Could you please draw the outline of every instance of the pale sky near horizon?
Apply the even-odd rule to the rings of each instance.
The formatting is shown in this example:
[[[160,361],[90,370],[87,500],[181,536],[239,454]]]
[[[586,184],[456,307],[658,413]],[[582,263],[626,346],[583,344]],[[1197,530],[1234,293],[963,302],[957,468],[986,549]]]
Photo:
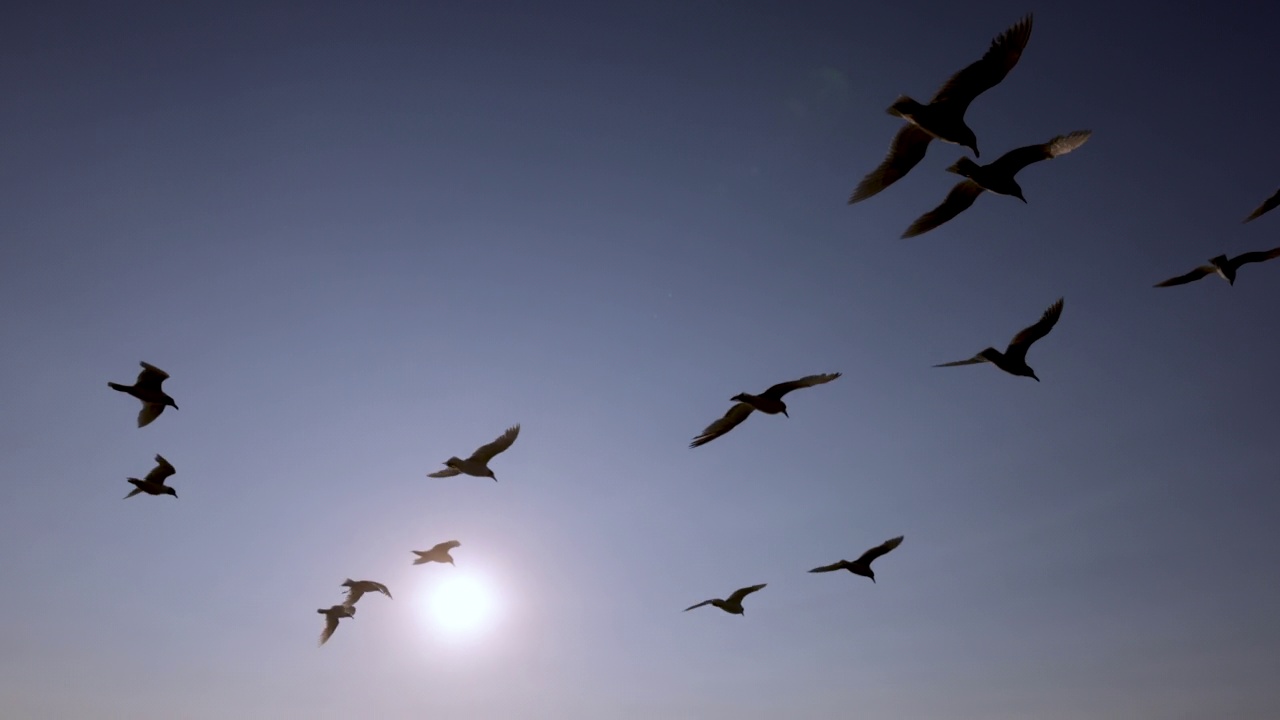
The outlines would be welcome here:
[[[346,718],[1046,720],[1263,720],[1280,716],[1278,444],[1280,262],[1245,266],[1234,288],[1214,276],[1180,288],[1150,287],[1211,258],[1280,246],[1280,211],[1240,224],[1280,183],[1274,135],[1278,7],[1249,3],[1173,4],[1158,13],[1116,3],[583,2],[90,3],[20,1],[0,12],[0,581],[9,592],[0,625],[0,717],[9,718]],[[880,195],[850,208],[847,194],[881,159],[901,122],[883,111],[901,92],[922,100],[1030,11],[1036,25],[1019,65],[968,110],[985,160],[1078,128],[1095,133],[1082,149],[1019,174],[1029,204],[990,194],[945,226],[910,241],[897,236],[959,179],[943,170],[967,151],[935,141],[921,165]],[[787,396],[791,418],[757,415],[701,449],[686,445],[739,394],[818,372],[843,372],[837,381]],[[1028,356],[1042,383],[981,367],[930,368],[1006,342],[1063,296],[1062,321]],[[141,359],[165,369],[178,406],[139,430],[136,401],[105,386],[135,379]],[[448,456],[466,454],[520,422],[520,439],[491,463],[499,478],[427,479]],[[492,606],[470,631],[441,624],[432,605],[451,578],[476,582]],[[319,608],[340,602],[343,578],[381,580],[396,597],[368,596],[321,649]],[[904,534],[903,545],[876,562],[877,579],[805,572]],[[124,497],[158,452],[172,461],[178,497]],[[760,582],[742,617],[686,606]],[[457,538],[456,566],[413,566],[410,551]]]

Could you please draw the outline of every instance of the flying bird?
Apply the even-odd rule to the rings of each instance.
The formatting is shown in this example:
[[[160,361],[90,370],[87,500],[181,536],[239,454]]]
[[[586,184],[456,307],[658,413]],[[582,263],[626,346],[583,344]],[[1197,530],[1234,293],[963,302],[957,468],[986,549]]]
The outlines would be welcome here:
[[[319,645],[324,645],[334,632],[338,626],[340,619],[345,618],[353,618],[357,609],[352,605],[342,604],[332,606],[327,609],[317,609],[318,613],[325,615],[326,619],[326,625],[319,638]]]
[[[908,121],[895,135],[888,154],[879,166],[864,178],[850,196],[848,203],[853,204],[877,194],[907,174],[926,154],[930,141],[935,138],[972,149],[976,158],[980,157],[975,134],[964,122],[964,115],[969,105],[977,96],[1001,82],[1018,62],[1031,34],[1033,17],[1029,14],[996,37],[983,57],[952,76],[935,94],[926,106],[903,94],[886,110],[890,114]]]
[[[460,474],[465,474],[478,477],[490,477],[496,481],[496,476],[488,466],[493,457],[509,448],[515,441],[520,431],[520,425],[516,424],[508,429],[494,441],[482,446],[473,452],[470,457],[464,460],[456,457],[451,457],[445,461],[446,468],[433,473],[428,474],[428,477],[437,478],[452,477]]]
[[[1085,130],[1058,136],[1044,144],[1027,146],[1010,151],[988,165],[980,165],[967,158],[962,158],[946,170],[968,178],[953,187],[941,205],[918,218],[900,237],[907,238],[918,236],[942,225],[970,207],[984,190],[999,194],[1012,196],[1027,202],[1020,187],[1013,176],[1030,164],[1067,154],[1083,145],[1091,135],[1091,131]]]
[[[880,545],[866,551],[854,561],[842,560],[834,564],[818,567],[807,572],[814,573],[822,573],[836,571],[843,569],[857,575],[870,578],[875,583],[875,575],[870,565],[874,560],[898,547],[903,542],[904,536],[899,536],[888,540]]]
[[[350,588],[347,592],[347,596],[343,604],[349,606],[354,606],[357,601],[366,593],[373,592],[379,592],[391,598],[391,594],[386,586],[378,582],[366,580],[355,581],[348,578],[341,584],[345,587]]]
[[[782,401],[782,397],[794,390],[826,383],[840,377],[842,373],[812,374],[798,380],[776,384],[759,395],[740,393],[730,399],[737,402],[719,419],[708,426],[690,443],[690,448],[695,448],[705,444],[725,434],[741,423],[755,410],[768,414],[776,414],[781,413],[789,417],[786,404]]]
[[[1244,264],[1261,262],[1280,257],[1280,248],[1270,250],[1244,253],[1233,258],[1228,259],[1226,255],[1220,255],[1210,259],[1209,264],[1201,266],[1183,275],[1169,279],[1155,285],[1154,287],[1166,287],[1190,283],[1212,274],[1216,274],[1226,280],[1233,286],[1238,269]]]
[[[455,564],[453,559],[449,553],[450,549],[460,546],[460,542],[455,540],[451,540],[434,545],[430,550],[424,551],[410,551],[419,556],[414,560],[413,565],[424,564],[430,562],[438,562],[442,563]]]
[[[164,458],[158,454],[154,457],[157,464],[142,480],[134,478],[128,478],[128,482],[136,487],[124,499],[130,498],[140,493],[146,493],[150,495],[171,495],[177,498],[176,490],[172,487],[165,484],[165,479],[175,474],[177,470]]]
[[[162,370],[145,362],[140,362],[143,369],[138,375],[134,385],[128,386],[108,381],[109,388],[126,393],[140,400],[143,404],[137,419],[138,427],[146,426],[158,417],[166,406],[178,407],[173,399],[162,390],[163,381],[169,378],[168,374]]]
[[[1044,312],[1039,321],[1019,332],[1010,342],[1004,354],[990,346],[971,359],[940,364],[933,367],[947,367],[990,362],[1006,372],[1018,376],[1030,377],[1039,381],[1034,371],[1026,363],[1026,353],[1032,344],[1047,335],[1058,321],[1063,307],[1063,299],[1060,298]]]
[[[1274,194],[1267,199],[1248,216],[1243,222],[1247,223],[1274,209],[1280,205],[1280,188]]]
[[[731,614],[743,615],[745,611],[741,601],[748,595],[764,588],[768,584],[760,584],[735,590],[728,599],[710,599],[691,606],[685,609],[686,612],[693,609],[707,605],[711,605]]]

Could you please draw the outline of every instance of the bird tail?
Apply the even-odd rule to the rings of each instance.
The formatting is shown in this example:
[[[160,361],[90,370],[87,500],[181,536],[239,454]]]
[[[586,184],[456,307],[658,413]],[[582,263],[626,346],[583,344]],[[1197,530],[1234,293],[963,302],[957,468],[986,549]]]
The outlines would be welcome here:
[[[112,389],[123,392],[127,392],[130,387],[113,382],[107,382],[108,386]]]
[[[900,95],[886,111],[889,115],[905,118],[917,112],[922,106],[917,102],[908,96],[904,95]]]
[[[978,164],[966,157],[962,157],[955,163],[946,169],[949,172],[955,173],[967,177],[972,177],[972,173],[979,168]]]

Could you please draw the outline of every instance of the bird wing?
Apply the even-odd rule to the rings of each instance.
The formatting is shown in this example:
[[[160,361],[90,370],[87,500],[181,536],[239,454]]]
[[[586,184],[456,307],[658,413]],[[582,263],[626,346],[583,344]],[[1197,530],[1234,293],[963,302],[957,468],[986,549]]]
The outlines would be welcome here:
[[[917,236],[925,233],[947,222],[971,206],[979,195],[983,193],[983,188],[971,180],[965,179],[952,188],[941,205],[928,212],[916,219],[902,235],[903,239]]]
[[[701,602],[684,609],[686,612],[690,610],[695,609],[707,605],[712,604],[715,600],[706,600]]]
[[[1268,251],[1260,251],[1244,253],[1232,259],[1231,263],[1237,267],[1243,264],[1261,262],[1278,257],[1280,257],[1280,248],[1276,248]]]
[[[869,564],[879,557],[891,551],[897,547],[902,543],[904,536],[899,536],[888,540],[881,544],[868,550],[861,555],[856,562],[865,564]]]
[[[1018,148],[1006,153],[993,162],[991,166],[997,166],[1005,173],[1012,176],[1031,163],[1055,158],[1069,153],[1083,145],[1091,136],[1091,130],[1082,130],[1058,136],[1045,143]]]
[[[840,377],[842,373],[837,372],[811,375],[797,380],[776,384],[766,390],[763,396],[775,399],[780,399],[789,392],[797,389],[810,387],[829,382]]]
[[[705,444],[725,434],[741,423],[750,415],[754,408],[750,404],[738,402],[734,405],[720,418],[705,428],[690,444],[689,448],[695,448]]]
[[[451,549],[460,546],[460,542],[455,540],[445,541],[434,546],[429,552],[446,551],[446,552]]]
[[[759,584],[736,590],[727,600],[728,603],[733,604],[740,604],[746,596],[759,590],[765,587],[767,584]]]
[[[371,581],[369,582],[380,592],[388,597],[393,599],[391,594],[388,588],[383,584]]]
[[[822,566],[809,570],[810,573],[822,573],[835,571],[845,569],[848,564],[844,559],[829,565]]]
[[[932,367],[948,367],[978,364],[985,362],[990,362],[989,358],[980,354],[968,359],[950,362],[935,365]]]
[[[335,631],[339,623],[339,618],[335,615],[331,613],[326,614],[326,624],[324,629],[319,638],[319,645],[325,644]]]
[[[344,601],[342,604],[348,607],[353,607],[358,600],[362,597],[365,592],[359,585],[355,585],[350,588]]]
[[[849,198],[848,204],[854,204],[875,195],[903,177],[925,157],[932,136],[913,123],[908,122],[895,134],[888,153],[879,166],[861,180]]]
[[[440,470],[429,474],[426,476],[433,478],[439,478],[452,477],[460,474],[460,471],[451,467],[447,467]]]
[[[143,402],[137,420],[138,427],[143,427],[149,424],[157,418],[163,411],[165,406],[158,403]]]
[[[937,91],[931,100],[931,105],[944,103],[956,107],[961,114],[977,96],[1001,82],[1018,62],[1031,34],[1033,15],[1029,14],[996,37],[983,57],[955,74]]]
[[[1020,331],[1011,341],[1004,354],[1009,357],[1018,357],[1024,359],[1028,349],[1033,343],[1047,335],[1058,321],[1062,311],[1063,303],[1063,298],[1059,298],[1055,303],[1045,310],[1040,319],[1034,324]]]
[[[1197,268],[1185,274],[1158,283],[1153,287],[1166,287],[1186,284],[1200,279],[1215,272],[1216,268],[1212,265],[1205,265]]]
[[[159,391],[164,380],[169,378],[169,375],[164,371],[156,367],[145,362],[140,362],[143,369],[139,374],[135,382],[135,387]]]
[[[498,454],[509,448],[514,442],[520,431],[520,425],[516,424],[508,429],[500,436],[493,441],[477,449],[468,460],[475,462],[486,463]]]
[[[1267,199],[1250,214],[1244,221],[1247,223],[1259,217],[1280,205],[1280,188],[1272,196]]]
[[[167,478],[176,473],[175,468],[164,458],[158,454],[154,457],[157,464],[146,476],[144,481],[148,483],[161,483]]]

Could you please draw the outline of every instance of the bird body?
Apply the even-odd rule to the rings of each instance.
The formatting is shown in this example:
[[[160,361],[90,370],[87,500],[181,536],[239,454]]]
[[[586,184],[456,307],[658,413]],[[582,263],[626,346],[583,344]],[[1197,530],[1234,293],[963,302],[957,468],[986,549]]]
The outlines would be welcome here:
[[[379,592],[391,598],[391,594],[386,586],[378,582],[365,580],[355,581],[348,578],[341,584],[348,589],[347,596],[343,604],[349,606],[354,606],[357,601],[365,594],[371,592]]]
[[[166,406],[178,407],[173,399],[162,390],[162,383],[170,377],[166,372],[145,362],[140,362],[143,369],[138,375],[134,385],[128,386],[113,382],[107,382],[110,388],[130,395],[141,401],[143,405],[137,419],[138,427],[146,426],[161,414]]]
[[[1029,377],[1039,381],[1033,369],[1026,364],[1026,353],[1033,343],[1047,335],[1056,324],[1061,314],[1064,300],[1060,298],[1044,312],[1040,320],[1019,332],[1011,341],[1003,353],[992,347],[988,347],[970,359],[940,364],[933,367],[947,367],[990,362],[1000,369],[1015,376]]]
[[[317,612],[325,616],[326,620],[325,627],[320,636],[319,645],[324,645],[332,635],[338,626],[340,620],[344,618],[353,618],[357,609],[353,605],[341,604],[332,606],[327,609],[318,609]]]
[[[430,550],[424,551],[410,551],[419,557],[414,560],[413,565],[424,564],[430,562],[434,562],[447,563],[453,565],[454,561],[449,552],[453,548],[460,546],[460,542],[455,540],[451,540],[434,545]]]
[[[175,468],[164,458],[158,454],[154,457],[157,464],[142,480],[135,478],[128,478],[128,482],[136,487],[124,499],[130,498],[140,493],[144,493],[155,496],[167,494],[177,498],[176,490],[164,482],[166,478],[176,473]]]
[[[728,432],[746,419],[754,409],[767,414],[782,414],[788,417],[786,404],[781,398],[793,390],[827,383],[841,376],[841,372],[811,375],[798,380],[776,384],[759,395],[740,393],[729,399],[736,403],[720,418],[705,428],[702,433],[691,442],[690,448],[698,447]]]
[[[856,575],[866,577],[875,582],[875,574],[870,565],[874,560],[898,547],[903,542],[904,536],[899,536],[888,540],[880,545],[866,551],[860,557],[853,561],[843,560],[833,564],[819,567],[809,570],[810,573],[822,573],[842,570],[846,570]]]
[[[451,477],[462,474],[478,477],[491,477],[496,483],[496,476],[488,466],[493,457],[509,448],[515,441],[520,431],[520,425],[516,424],[508,429],[500,436],[493,441],[477,449],[470,457],[463,459],[452,457],[445,461],[446,468],[429,474],[428,477],[437,478]]]
[[[731,614],[744,615],[745,610],[742,604],[744,597],[763,588],[768,584],[759,584],[739,589],[731,594],[728,599],[709,599],[686,608],[684,612],[707,605],[711,605]]]
[[[1167,287],[1189,283],[1207,276],[1215,274],[1227,281],[1232,287],[1236,278],[1238,269],[1244,264],[1261,262],[1280,257],[1280,248],[1275,248],[1270,250],[1245,253],[1229,259],[1226,255],[1219,255],[1209,260],[1209,264],[1201,266],[1183,275],[1171,278],[1155,285],[1155,287]]]

